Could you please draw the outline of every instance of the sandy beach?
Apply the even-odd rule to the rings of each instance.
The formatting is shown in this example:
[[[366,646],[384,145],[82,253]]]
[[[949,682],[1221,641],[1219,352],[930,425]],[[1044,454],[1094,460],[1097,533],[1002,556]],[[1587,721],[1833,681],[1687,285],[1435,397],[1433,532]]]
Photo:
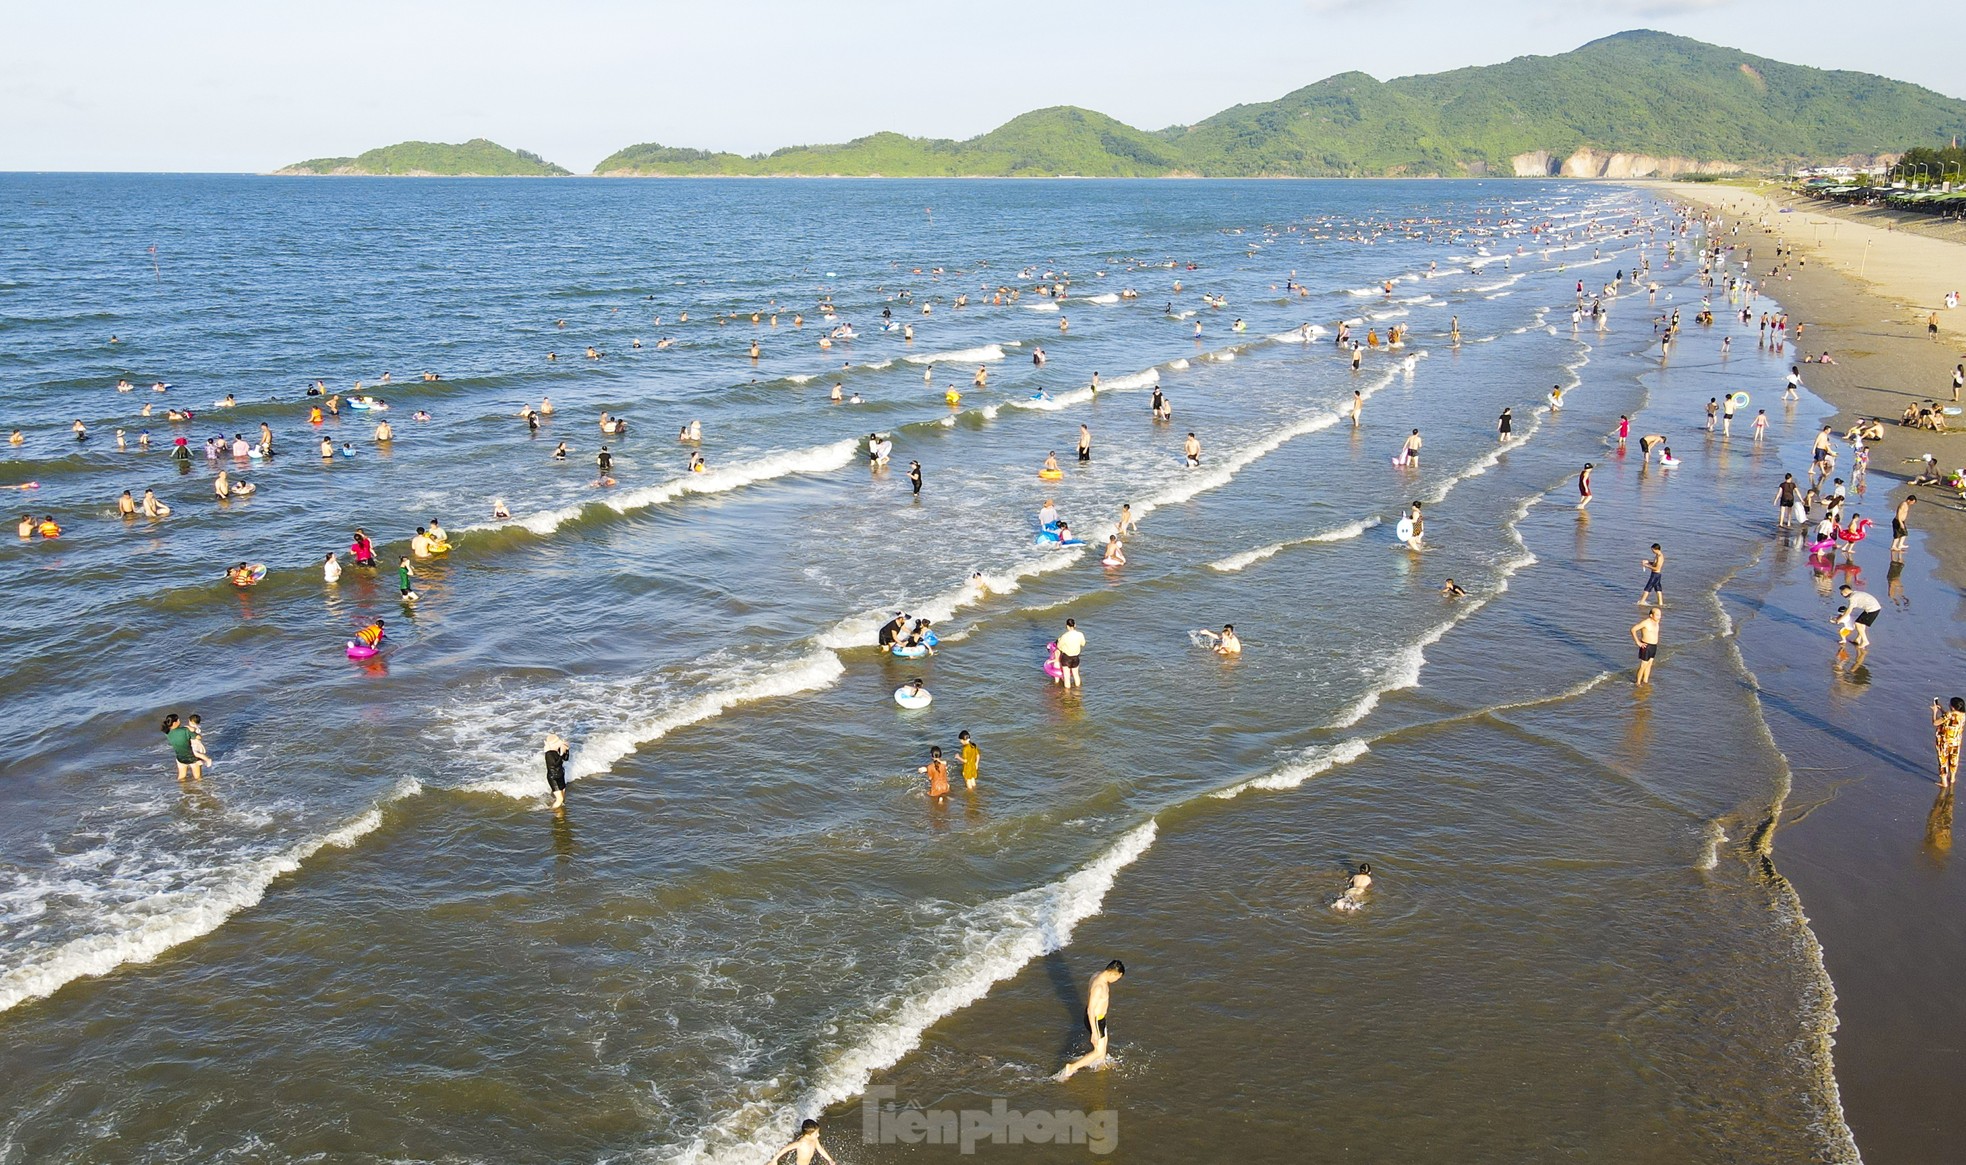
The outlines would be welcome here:
[[[1861,507],[1882,524],[1905,493],[1917,493],[1907,565],[1887,579],[1900,648],[1873,652],[1867,666],[1831,669],[1826,636],[1783,618],[1781,592],[1742,626],[1742,648],[1759,680],[1769,722],[1794,771],[1795,787],[1774,844],[1775,864],[1798,891],[1821,943],[1838,998],[1835,1061],[1847,1117],[1867,1162],[1926,1162],[1954,1156],[1966,1124],[1948,1098],[1966,1029],[1955,1009],[1937,1004],[1953,995],[1952,971],[1966,942],[1958,921],[1966,901],[1966,881],[1950,861],[1952,797],[1935,797],[1928,701],[1960,688],[1951,653],[1966,571],[1966,506],[1946,487],[1911,487],[1908,460],[1931,451],[1946,470],[1966,463],[1966,435],[1900,429],[1894,419],[1911,399],[1949,400],[1951,371],[1966,349],[1966,313],[1943,308],[1944,292],[1966,287],[1966,247],[1959,227],[1887,212],[1835,207],[1785,193],[1766,195],[1727,185],[1672,183],[1654,187],[1667,196],[1705,205],[1744,225],[1736,243],[1756,248],[1754,271],[1766,277],[1777,239],[1795,248],[1792,272],[1767,281],[1767,289],[1806,330],[1794,355],[1831,353],[1835,364],[1802,366],[1807,387],[1837,410],[1822,420],[1842,430],[1860,416],[1885,419],[1885,440],[1873,450],[1870,487]],[[1939,312],[1940,339],[1929,339],[1925,321]]]

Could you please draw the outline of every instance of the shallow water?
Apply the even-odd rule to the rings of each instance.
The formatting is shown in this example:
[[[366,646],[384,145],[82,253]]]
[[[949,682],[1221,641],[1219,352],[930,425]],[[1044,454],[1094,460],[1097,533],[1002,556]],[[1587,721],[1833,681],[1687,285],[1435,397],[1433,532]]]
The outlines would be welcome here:
[[[927,1107],[1114,1108],[1129,1158],[1174,1159],[1224,1147],[1472,1158],[1850,1159],[1826,1046],[1831,998],[1800,910],[1747,841],[1788,787],[1716,592],[1767,553],[1759,497],[1806,446],[1810,413],[1775,412],[1765,446],[1695,434],[1705,397],[1743,386],[1775,407],[1783,361],[1697,328],[1661,369],[1649,318],[1699,301],[1689,242],[1668,259],[1660,210],[1634,192],[1565,183],[569,183],[5,177],[0,403],[29,436],[6,467],[68,531],[0,563],[8,706],[25,731],[0,841],[0,1020],[8,1044],[1,1160],[360,1159],[750,1160],[821,1109],[854,1160],[908,1151],[853,1143],[870,1082]],[[110,442],[160,378],[194,408],[232,391],[242,406],[177,429],[190,439],[273,424],[279,449],[251,500],[215,502],[202,457],[187,476]],[[460,534],[407,606],[366,570],[324,587],[316,563],[362,524],[393,558],[430,515]],[[358,413],[327,426],[359,452],[322,464],[300,392],[388,371],[394,448],[377,453]],[[1055,1086],[1085,977],[1120,956],[1113,1066]],[[1639,557],[1653,539],[1669,545],[1667,648],[1653,693],[1628,690]],[[1126,501],[1142,524],[1122,568],[1035,542],[1033,513],[1047,496],[1096,544]],[[169,709],[203,712],[219,763],[198,792],[178,791],[153,725]],[[1412,325],[1407,348],[1354,372],[1333,344],[1275,338],[1347,319]],[[929,805],[914,768],[967,727],[985,751],[981,787]],[[1647,258],[1662,292],[1625,291],[1603,333],[1568,326],[1574,282],[1596,287]],[[945,646],[927,661],[876,656],[873,629],[895,608],[934,615]],[[1603,440],[1622,412],[1679,440],[1680,467],[1641,469]],[[1068,614],[1088,631],[1084,693],[1060,694],[1037,668]],[[575,740],[569,813],[544,814],[537,740],[550,727]],[[1351,860],[1380,872],[1369,908],[1341,917],[1324,906]],[[629,416],[612,488],[593,485],[600,410]],[[178,511],[162,523],[117,521],[114,494],[152,484]],[[370,668],[343,659],[341,642],[379,613],[394,645]],[[1427,502],[1429,551],[1398,549],[1389,529],[1410,499]],[[1194,646],[1188,631],[1235,622],[1248,653],[1227,663]],[[671,433],[701,418],[710,473],[691,477]],[[822,295],[861,336],[821,352]],[[888,694],[916,675],[936,694],[930,710],[901,712]],[[896,465],[870,473],[857,438],[891,431]],[[217,576],[241,557],[273,571],[243,594]],[[559,412],[531,439],[516,411],[550,392]],[[1420,469],[1387,465],[1412,426],[1428,440]],[[1598,499],[1580,518],[1571,479],[1594,459]],[[1071,273],[1062,305],[1031,290],[1046,271]],[[1155,383],[1175,406],[1171,426],[1147,416]],[[1095,434],[1090,466],[1071,462],[1079,422]],[[1512,405],[1518,439],[1498,447],[1493,417]],[[1367,396],[1362,430],[1339,417],[1355,388]],[[1060,483],[1032,476],[1048,450],[1067,464]],[[1201,469],[1180,464],[1189,430],[1205,442]],[[79,415],[97,434],[77,453],[65,426]],[[827,404],[835,380],[866,403]]]

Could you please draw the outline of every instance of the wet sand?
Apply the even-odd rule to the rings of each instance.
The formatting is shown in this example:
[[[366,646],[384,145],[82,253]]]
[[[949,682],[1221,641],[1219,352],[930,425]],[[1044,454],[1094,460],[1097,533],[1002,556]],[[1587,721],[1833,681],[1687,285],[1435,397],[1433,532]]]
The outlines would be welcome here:
[[[1794,790],[1773,841],[1775,863],[1796,888],[1820,940],[1837,995],[1836,1071],[1849,1124],[1866,1161],[1878,1165],[1955,1157],[1966,1121],[1949,1097],[1966,1047],[1966,1022],[1954,1006],[1956,967],[1966,947],[1966,874],[1951,860],[1952,798],[1938,796],[1928,709],[1932,697],[1966,693],[1955,666],[1961,598],[1966,596],[1966,507],[1945,487],[1909,487],[1907,459],[1932,451],[1945,469],[1966,464],[1966,431],[1941,434],[1898,428],[1893,420],[1911,399],[1949,399],[1951,369],[1962,357],[1966,313],[1941,307],[1943,291],[1966,286],[1966,245],[1877,225],[1878,212],[1828,213],[1806,199],[1771,200],[1733,187],[1669,183],[1661,192],[1770,225],[1744,229],[1737,242],[1756,247],[1755,271],[1766,277],[1777,231],[1797,252],[1792,277],[1770,280],[1768,289],[1807,330],[1794,354],[1831,352],[1837,364],[1803,366],[1807,386],[1837,410],[1822,419],[1841,430],[1862,415],[1886,418],[1886,438],[1872,453],[1870,489],[1859,508],[1883,525],[1904,493],[1918,494],[1905,568],[1864,584],[1890,604],[1864,667],[1834,660],[1834,637],[1819,622],[1827,597],[1807,584],[1778,585],[1741,629],[1742,650],[1759,680],[1768,722],[1794,773]],[[1940,341],[1927,338],[1926,315],[1940,312]]]

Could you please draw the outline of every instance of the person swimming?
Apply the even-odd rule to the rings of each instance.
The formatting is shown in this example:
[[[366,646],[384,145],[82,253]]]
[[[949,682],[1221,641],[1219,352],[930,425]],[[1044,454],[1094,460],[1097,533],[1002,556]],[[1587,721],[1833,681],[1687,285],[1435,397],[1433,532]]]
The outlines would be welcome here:
[[[1332,908],[1344,912],[1354,912],[1362,907],[1364,898],[1373,881],[1369,863],[1361,863],[1358,871],[1350,875],[1343,891],[1338,898],[1331,903]]]

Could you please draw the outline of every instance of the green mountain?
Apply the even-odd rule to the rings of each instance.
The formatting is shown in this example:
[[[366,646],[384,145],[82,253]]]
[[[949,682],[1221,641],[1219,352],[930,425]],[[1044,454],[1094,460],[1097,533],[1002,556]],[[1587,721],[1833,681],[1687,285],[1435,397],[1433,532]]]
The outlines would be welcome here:
[[[564,176],[571,172],[525,150],[511,150],[480,137],[461,144],[408,141],[368,151],[354,158],[336,157],[312,159],[287,166],[275,172],[282,175],[501,176]]]
[[[1636,30],[1596,40],[1572,52],[1381,82],[1359,72],[1340,74],[1266,103],[1233,107],[1194,125],[1146,133],[1090,110],[1059,106],[1026,114],[965,142],[881,133],[837,145],[801,146],[750,156],[643,144],[621,150],[594,167],[602,175],[1156,176],[1454,176],[1486,173],[1631,177],[1692,171],[1767,170],[1797,162],[1862,157],[1966,133],[1966,102],[1874,75],[1791,65],[1682,37]]]

